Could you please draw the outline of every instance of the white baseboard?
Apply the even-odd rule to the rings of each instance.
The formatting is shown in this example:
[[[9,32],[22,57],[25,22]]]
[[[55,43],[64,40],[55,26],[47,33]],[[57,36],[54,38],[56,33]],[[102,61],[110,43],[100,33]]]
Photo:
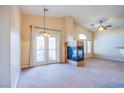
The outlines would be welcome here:
[[[46,64],[40,64],[39,66],[39,64],[32,66],[30,66],[31,67],[40,66],[52,64],[56,64],[61,63],[59,60],[58,62]],[[29,68],[30,67],[28,66],[22,66],[21,69]],[[64,61],[64,63],[65,63],[65,62]]]
[[[119,59],[110,57],[100,56],[94,56],[92,57],[99,58],[109,60],[113,61],[117,61],[124,62],[124,60]]]

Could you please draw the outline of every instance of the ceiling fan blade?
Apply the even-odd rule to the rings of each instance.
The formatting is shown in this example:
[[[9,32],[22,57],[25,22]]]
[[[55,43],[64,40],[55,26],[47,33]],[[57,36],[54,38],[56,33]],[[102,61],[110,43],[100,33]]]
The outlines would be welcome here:
[[[96,27],[92,27],[91,29],[96,29]]]
[[[100,30],[96,29],[97,32]]]
[[[105,26],[104,30],[108,30],[107,26],[106,28]]]
[[[89,26],[94,26],[96,24],[92,24]]]
[[[112,27],[112,25],[106,25],[108,26],[104,26],[107,27]]]
[[[90,29],[93,31],[98,31],[97,27],[94,27]]]

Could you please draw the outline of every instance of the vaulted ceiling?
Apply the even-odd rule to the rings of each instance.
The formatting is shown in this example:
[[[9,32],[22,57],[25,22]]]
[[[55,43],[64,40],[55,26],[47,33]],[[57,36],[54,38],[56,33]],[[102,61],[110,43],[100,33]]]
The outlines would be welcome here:
[[[70,16],[74,18],[75,22],[79,23],[79,24],[92,31],[93,31],[91,26],[91,24],[98,24],[98,23],[99,20],[103,20],[105,25],[111,24],[112,26],[112,28],[122,26],[124,26],[124,6],[122,5],[46,5],[46,9],[47,8],[50,10],[47,12],[47,16],[51,16],[60,17]],[[43,15],[43,6],[35,5],[28,5],[26,6],[21,6],[22,12],[25,15]]]

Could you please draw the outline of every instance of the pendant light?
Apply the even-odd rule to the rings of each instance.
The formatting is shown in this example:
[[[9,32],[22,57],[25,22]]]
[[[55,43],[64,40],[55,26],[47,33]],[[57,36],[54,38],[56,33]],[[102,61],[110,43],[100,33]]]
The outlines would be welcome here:
[[[47,36],[48,37],[50,37],[50,33],[48,31]]]
[[[47,7],[46,9],[44,4],[44,6],[44,29],[43,36],[48,37],[50,37],[50,34],[46,32],[46,13],[45,15],[46,11],[48,11]]]

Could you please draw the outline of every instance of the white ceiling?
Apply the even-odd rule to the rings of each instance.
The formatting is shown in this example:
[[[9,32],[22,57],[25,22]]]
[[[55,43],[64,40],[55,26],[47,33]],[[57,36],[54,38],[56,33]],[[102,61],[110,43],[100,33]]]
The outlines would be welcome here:
[[[48,17],[49,16],[53,16],[57,17],[72,16],[75,20],[76,22],[88,29],[90,29],[93,27],[89,26],[93,23],[97,23],[95,22],[99,19],[106,19],[106,21],[104,23],[105,25],[112,24],[112,28],[124,25],[124,6],[122,5],[48,5],[45,7],[49,9],[50,10],[46,13]],[[25,15],[43,15],[43,6],[33,5],[29,5],[25,6],[21,6],[22,10],[22,13]]]

